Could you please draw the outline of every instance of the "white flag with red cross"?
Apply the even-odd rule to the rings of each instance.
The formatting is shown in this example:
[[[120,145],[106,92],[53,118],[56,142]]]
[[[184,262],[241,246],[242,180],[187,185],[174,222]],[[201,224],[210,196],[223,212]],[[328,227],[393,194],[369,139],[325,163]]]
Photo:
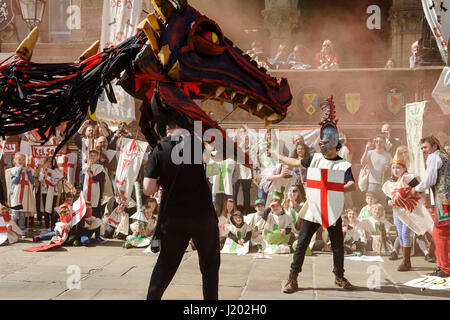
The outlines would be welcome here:
[[[72,206],[72,212],[71,227],[72,227],[78,224],[85,215],[86,213],[86,202],[83,195],[83,192],[80,192],[80,195],[77,201],[74,202]]]
[[[131,196],[134,186],[134,182],[136,181],[144,156],[146,150],[148,146],[148,142],[124,138],[122,147],[121,149],[116,172],[115,183],[116,187],[115,194],[116,201],[119,203],[123,203],[127,205],[127,207],[131,207],[135,205],[134,201],[132,201]]]
[[[315,168],[308,168],[307,174],[306,193],[307,199],[309,206],[308,211],[305,215],[304,219],[312,222],[319,223],[325,228],[334,225],[341,215],[344,205],[344,178],[345,172],[343,171]]]

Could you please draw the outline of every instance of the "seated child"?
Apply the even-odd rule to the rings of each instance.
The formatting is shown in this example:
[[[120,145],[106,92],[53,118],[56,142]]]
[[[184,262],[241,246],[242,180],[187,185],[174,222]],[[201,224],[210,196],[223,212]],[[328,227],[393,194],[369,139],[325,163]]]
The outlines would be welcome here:
[[[4,206],[0,204],[1,207],[0,212],[0,245],[17,243],[22,236],[22,231],[15,222],[11,219],[10,210],[9,208]],[[7,234],[2,237],[1,235],[3,227],[5,232]]]
[[[265,221],[263,218],[265,201],[262,199],[258,199],[254,202],[256,211],[256,212],[248,215],[244,217],[245,222],[252,228],[252,233],[251,244],[264,250],[265,244],[262,237],[263,229]],[[249,249],[254,249],[253,247]]]
[[[100,219],[92,215],[92,206],[88,201],[86,204],[86,211],[85,216],[81,219],[80,223],[80,227],[78,228],[78,232],[77,237],[79,238],[82,245],[85,246],[89,245],[91,243],[95,242],[95,240],[91,238],[94,234],[100,227],[102,223]]]
[[[244,222],[244,218],[242,213],[240,211],[236,211],[231,215],[230,219],[231,223],[226,225],[227,237],[223,248],[220,253],[239,253],[246,254],[249,250],[252,233],[252,228],[248,224]]]
[[[291,253],[291,244],[295,241],[295,236],[293,232],[294,226],[292,216],[285,213],[284,209],[282,208],[280,199],[274,197],[270,203],[270,208],[265,210],[266,221],[264,228],[263,236],[265,243],[265,253],[271,254],[286,253]]]
[[[342,227],[344,239],[344,249],[346,254],[351,254],[356,251],[363,252],[365,251],[365,245],[361,240],[360,233],[350,225],[348,216],[346,215],[342,215]]]
[[[157,204],[156,199],[151,198],[153,201],[143,207],[144,215],[148,222],[136,221],[131,224],[130,228],[133,233],[127,237],[127,239],[123,246],[124,248],[128,249],[134,247],[147,247],[150,245],[151,239],[155,231],[157,222],[157,218],[155,209]]]
[[[69,233],[71,229],[71,221],[72,217],[70,208],[68,203],[64,203],[58,207],[59,217],[59,221],[55,225],[54,230],[45,234],[34,236],[33,241],[36,242],[44,240],[50,240],[50,244],[53,243],[64,243],[68,239]]]
[[[367,191],[365,200],[367,204],[367,205],[362,208],[358,217],[358,221],[361,221],[370,218],[370,206],[377,203],[376,195],[370,192],[368,192]]]
[[[385,253],[392,251],[392,244],[388,240],[387,235],[387,231],[393,227],[393,226],[389,221],[385,219],[385,208],[380,204],[378,203],[371,206],[369,211],[371,215],[370,218],[361,221],[358,226],[358,230],[362,230],[364,232],[367,243],[367,250],[375,251],[381,253],[383,249]]]

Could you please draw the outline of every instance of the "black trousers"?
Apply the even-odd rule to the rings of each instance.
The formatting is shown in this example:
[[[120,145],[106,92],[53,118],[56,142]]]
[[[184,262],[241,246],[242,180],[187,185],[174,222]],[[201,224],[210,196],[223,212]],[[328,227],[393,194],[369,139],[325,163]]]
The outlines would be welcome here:
[[[213,212],[198,218],[189,217],[185,218],[175,218],[167,217],[166,222],[162,225],[161,246],[161,250],[152,274],[148,291],[147,300],[160,300],[165,291],[173,278],[181,262],[182,258],[191,238],[198,252],[200,269],[202,275],[203,289],[203,295],[205,300],[218,300],[219,266],[220,268],[220,250],[218,224],[217,218]]]
[[[310,243],[312,237],[317,230],[322,225],[308,221],[303,220],[301,225],[296,248],[291,265],[291,274],[297,274],[301,272],[307,247]],[[331,226],[327,228],[331,242],[331,245],[333,253],[333,261],[334,265],[333,272],[337,277],[343,277],[344,273],[344,241],[342,229],[342,220],[340,217],[334,226]]]

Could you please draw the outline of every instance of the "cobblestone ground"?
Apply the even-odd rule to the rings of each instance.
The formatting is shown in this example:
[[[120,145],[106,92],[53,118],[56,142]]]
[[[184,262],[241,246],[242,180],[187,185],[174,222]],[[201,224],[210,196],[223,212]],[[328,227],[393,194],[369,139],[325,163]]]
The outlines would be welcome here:
[[[30,253],[22,250],[35,244],[28,238],[11,246],[0,246],[0,299],[75,299],[145,299],[152,269],[157,259],[156,255],[144,253],[142,249],[122,249],[122,241],[110,240],[103,244],[90,247],[64,247],[45,252]],[[328,252],[320,252],[311,256],[307,256],[299,281],[300,291],[289,295],[281,293],[281,284],[287,277],[293,255],[272,256],[272,259],[256,259],[249,257],[222,254],[219,295],[220,299],[229,300],[310,300],[351,299],[377,300],[390,299],[400,300],[421,299],[450,299],[450,290],[422,290],[403,286],[405,282],[417,278],[435,269],[435,264],[426,262],[423,256],[412,257],[413,270],[409,272],[396,272],[399,261],[391,261],[384,257],[384,262],[362,262],[345,260],[346,277],[357,287],[357,291],[347,292],[335,286],[332,271],[332,254]],[[199,270],[197,253],[193,251],[185,254],[182,264],[162,299],[172,300],[202,300],[201,277]],[[79,270],[80,288],[69,289],[68,284],[74,283],[77,275],[74,271]],[[378,288],[371,289],[374,283],[379,280]]]

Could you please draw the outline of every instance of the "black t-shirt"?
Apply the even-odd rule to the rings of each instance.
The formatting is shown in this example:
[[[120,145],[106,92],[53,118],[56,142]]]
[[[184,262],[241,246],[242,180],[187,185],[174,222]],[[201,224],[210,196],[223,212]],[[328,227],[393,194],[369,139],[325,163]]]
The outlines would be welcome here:
[[[207,214],[214,213],[211,192],[208,186],[204,167],[201,161],[201,156],[197,155],[200,164],[194,164],[194,136],[183,138],[187,146],[191,146],[191,160],[190,164],[183,163],[178,165],[173,163],[171,155],[174,147],[182,140],[172,141],[170,137],[164,138],[150,153],[144,176],[148,178],[159,179],[159,183],[163,190],[161,202],[162,207],[167,202],[164,214],[174,217],[199,216]],[[196,151],[202,153],[203,148]],[[180,154],[175,149],[175,153]]]
[[[346,170],[344,177],[344,183],[346,183],[350,181],[355,181],[350,166],[350,168]],[[311,164],[313,157],[313,155],[310,156],[305,158],[304,157],[301,161],[301,163],[304,168],[308,168]],[[335,161],[341,160],[344,159],[339,156],[336,156],[336,158],[332,159],[328,159],[326,160]]]

